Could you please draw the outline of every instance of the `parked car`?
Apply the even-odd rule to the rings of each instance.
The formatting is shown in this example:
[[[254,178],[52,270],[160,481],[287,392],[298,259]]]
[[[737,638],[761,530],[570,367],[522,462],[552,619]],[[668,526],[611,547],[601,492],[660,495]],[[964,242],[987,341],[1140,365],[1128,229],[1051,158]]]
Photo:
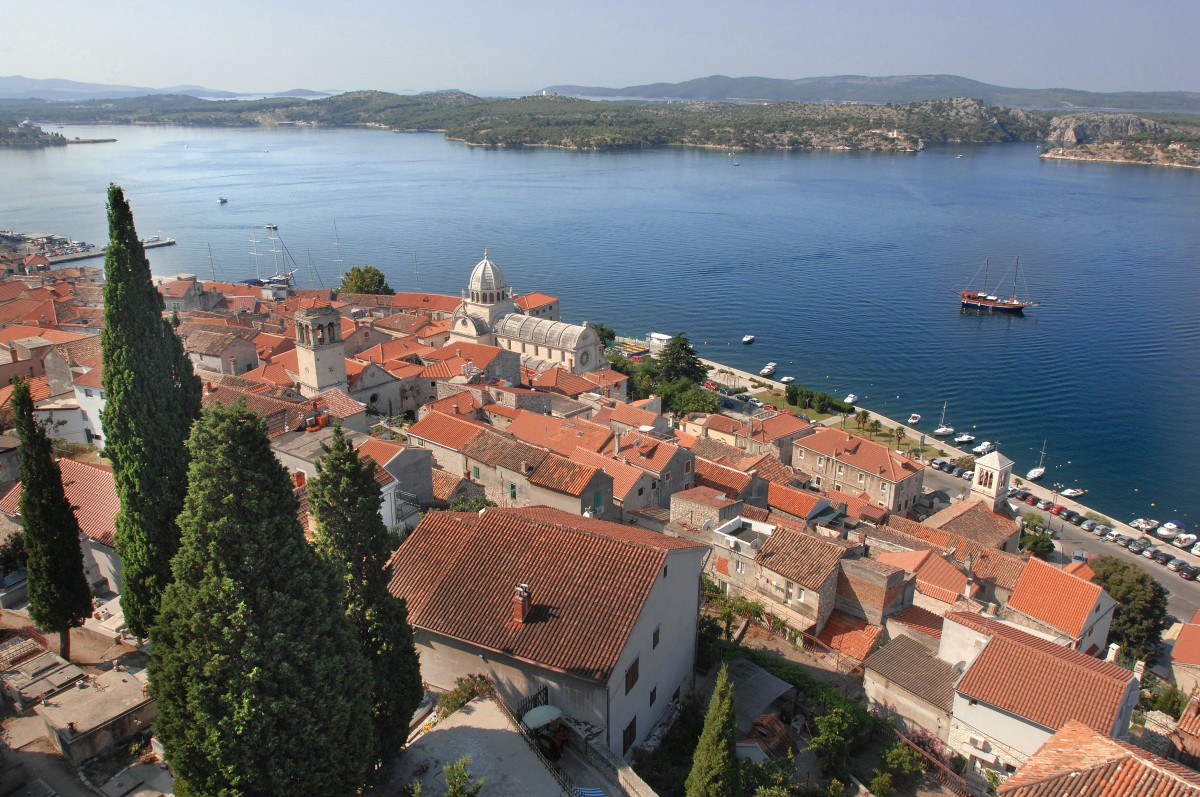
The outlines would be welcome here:
[[[1050,506],[1048,510],[1052,515],[1059,515],[1067,509],[1062,505],[1054,503]]]
[[[1187,561],[1181,558],[1172,558],[1167,564],[1168,569],[1175,571],[1179,571],[1183,567],[1187,565]]]
[[[1152,559],[1155,554],[1161,550],[1161,549],[1147,541],[1148,543],[1141,552],[1142,556]]]
[[[1109,542],[1113,542],[1117,537],[1122,536],[1118,531],[1112,530],[1103,537],[1104,541]]]
[[[755,397],[750,397],[747,401],[748,404],[757,408],[761,408],[765,405],[761,400]]]
[[[1050,500],[1046,499],[1042,499],[1036,502],[1037,508],[1044,510],[1050,510],[1054,505]]]
[[[1160,564],[1166,565],[1175,558],[1172,553],[1165,550],[1159,549],[1151,557],[1152,560]]]
[[[1073,510],[1068,509],[1064,509],[1059,513],[1059,517],[1063,520],[1067,522],[1072,522],[1077,515]]]
[[[1082,562],[1086,560],[1086,553],[1082,550],[1075,550],[1072,555],[1072,560],[1076,562]]]
[[[966,470],[961,474],[961,478],[968,481],[972,480],[975,472],[972,470]]]
[[[1098,536],[1103,536],[1113,529],[1105,525],[1100,525],[1098,524],[1089,531],[1094,534]]]
[[[710,380],[705,380],[703,383],[703,387],[710,390],[717,390],[717,384]]]
[[[1150,546],[1149,542],[1143,538],[1134,540],[1129,544],[1128,549],[1131,553],[1141,554]]]
[[[1090,531],[1097,525],[1098,525],[1097,521],[1090,519],[1086,519],[1080,524],[1080,528],[1086,531]]]
[[[948,460],[941,458],[936,458],[931,461],[930,466],[936,469],[941,470]],[[1010,496],[1011,494],[1011,488],[1010,490]]]
[[[1031,497],[1031,493],[1025,490],[1021,489],[1017,491],[1015,496],[1018,500],[1023,501],[1027,501],[1027,499]]]
[[[743,402],[747,402],[750,398],[749,394],[741,393],[742,394],[737,394],[733,396],[734,399]]]
[[[1010,486],[1007,491],[1007,496],[1010,498],[1016,498],[1020,492],[1020,489],[1015,486]]]
[[[1082,526],[1088,519],[1083,515],[1078,513],[1074,513],[1070,520],[1074,525],[1082,527]]]
[[[1178,572],[1179,576],[1184,579],[1194,581],[1200,573],[1200,568],[1189,564],[1180,568]]]
[[[1126,535],[1119,534],[1115,540],[1115,542],[1118,546],[1127,548],[1134,540]]]
[[[1036,506],[1040,501],[1037,496],[1032,494],[1028,494],[1028,495],[1021,499],[1029,505]]]
[[[734,393],[732,389],[724,385],[718,385],[716,389],[720,394],[727,396],[732,396]]]

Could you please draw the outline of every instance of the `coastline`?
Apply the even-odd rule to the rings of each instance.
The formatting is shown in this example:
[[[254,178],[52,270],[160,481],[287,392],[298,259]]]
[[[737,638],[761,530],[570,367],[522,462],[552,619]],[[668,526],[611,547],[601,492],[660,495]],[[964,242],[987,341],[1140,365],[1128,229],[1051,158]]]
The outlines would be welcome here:
[[[1172,161],[1153,160],[1149,159],[1139,160],[1095,154],[1072,154],[1073,150],[1060,147],[1052,150],[1045,150],[1040,154],[1039,158],[1067,161],[1162,167],[1188,169],[1200,169],[1200,164],[1181,163]]]

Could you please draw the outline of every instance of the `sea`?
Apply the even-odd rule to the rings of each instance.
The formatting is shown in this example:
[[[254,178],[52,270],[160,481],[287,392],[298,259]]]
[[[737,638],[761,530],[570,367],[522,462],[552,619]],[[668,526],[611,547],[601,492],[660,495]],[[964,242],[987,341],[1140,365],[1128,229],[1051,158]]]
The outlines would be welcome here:
[[[751,371],[772,360],[801,384],[835,395],[858,394],[860,405],[901,420],[918,412],[921,430],[932,431],[946,406],[946,423],[999,444],[1019,475],[1036,465],[1045,443],[1048,485],[1086,489],[1083,502],[1115,519],[1200,520],[1200,170],[1042,160],[1034,144],[930,147],[919,154],[738,152],[680,147],[586,154],[545,148],[490,150],[445,140],[439,134],[300,127],[217,129],[145,126],[47,127],[70,138],[117,138],[116,142],[34,150],[0,149],[0,228],[102,242],[106,239],[105,190],[109,181],[123,185],[141,235],[175,238],[178,245],[148,250],[154,272],[233,280],[295,269],[299,287],[335,285],[349,265],[371,264],[383,270],[394,289],[458,294],[486,250],[518,293],[540,291],[559,297],[564,321],[602,323],[627,336],[685,332],[700,354]],[[1043,302],[1021,318],[963,314],[957,293],[968,286],[1009,294],[1019,257],[1018,293]]]

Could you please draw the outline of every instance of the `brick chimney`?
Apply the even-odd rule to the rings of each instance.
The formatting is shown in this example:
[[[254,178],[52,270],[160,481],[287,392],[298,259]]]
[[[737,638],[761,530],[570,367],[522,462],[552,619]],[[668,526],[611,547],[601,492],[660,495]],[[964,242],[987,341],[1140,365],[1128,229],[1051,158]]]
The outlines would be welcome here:
[[[512,611],[512,621],[523,625],[528,616],[531,604],[531,589],[529,585],[525,584],[517,584],[511,601]]]
[[[292,479],[295,490],[305,486],[306,482],[306,472],[299,470],[292,473]]]

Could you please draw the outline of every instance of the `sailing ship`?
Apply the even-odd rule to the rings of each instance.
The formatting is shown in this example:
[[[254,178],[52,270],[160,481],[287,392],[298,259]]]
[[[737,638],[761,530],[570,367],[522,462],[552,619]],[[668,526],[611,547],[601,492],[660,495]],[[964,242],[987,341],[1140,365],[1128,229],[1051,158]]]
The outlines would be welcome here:
[[[1044,460],[1046,452],[1045,447],[1046,441],[1044,440],[1041,452],[1038,466],[1027,472],[1026,477],[1029,481],[1036,481],[1042,478],[1046,471],[1044,464]]]
[[[943,410],[938,427],[931,433],[936,436],[943,436],[953,434],[955,430],[953,427],[946,425],[945,418],[948,402],[944,402]]]
[[[1040,306],[1040,302],[1019,298],[1017,292],[1017,283],[1020,272],[1019,257],[1018,255],[1013,270],[1012,292],[1008,297],[1004,298],[987,290],[988,261],[986,258],[982,269],[984,275],[982,291],[973,290],[969,288],[961,291],[960,298],[962,308],[968,310],[1015,315],[1022,315],[1026,307]]]

